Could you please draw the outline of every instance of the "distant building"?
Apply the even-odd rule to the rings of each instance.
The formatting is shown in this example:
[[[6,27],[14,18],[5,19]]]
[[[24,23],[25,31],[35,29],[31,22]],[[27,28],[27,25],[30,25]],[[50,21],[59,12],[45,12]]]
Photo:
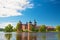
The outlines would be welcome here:
[[[54,31],[56,29],[51,26],[48,26],[45,28],[49,31]]]

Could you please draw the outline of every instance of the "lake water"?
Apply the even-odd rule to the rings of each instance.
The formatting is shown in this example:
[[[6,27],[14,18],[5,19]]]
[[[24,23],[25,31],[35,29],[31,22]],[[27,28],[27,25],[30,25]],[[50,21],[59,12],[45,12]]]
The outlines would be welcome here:
[[[60,40],[60,33],[54,32],[41,33],[15,33],[17,32],[8,33],[0,32],[0,40]]]

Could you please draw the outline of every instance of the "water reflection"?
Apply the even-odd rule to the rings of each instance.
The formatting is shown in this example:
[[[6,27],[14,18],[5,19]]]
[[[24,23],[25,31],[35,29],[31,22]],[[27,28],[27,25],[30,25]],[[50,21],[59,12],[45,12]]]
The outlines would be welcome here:
[[[41,37],[42,39],[40,40],[46,40],[46,34],[44,33]]]
[[[37,40],[37,36],[35,35],[30,34],[32,33],[23,33],[21,34],[17,34],[16,36],[16,40]]]
[[[37,32],[36,34],[34,33],[20,33],[22,34],[17,34],[16,36],[16,40],[46,40],[46,33],[40,34],[42,35],[37,35]]]
[[[42,33],[23,33],[25,32],[21,33],[14,33],[16,32],[12,33],[6,33],[0,32],[0,40],[60,40],[60,33],[59,32],[57,33],[58,32],[54,32]]]
[[[46,33],[26,33],[22,32],[24,33],[14,33],[16,34],[12,33],[6,33],[4,37],[7,39],[5,40],[46,40]]]
[[[57,40],[60,40],[60,33],[57,33]]]
[[[12,34],[5,34],[5,36],[6,40],[10,40],[12,38]]]

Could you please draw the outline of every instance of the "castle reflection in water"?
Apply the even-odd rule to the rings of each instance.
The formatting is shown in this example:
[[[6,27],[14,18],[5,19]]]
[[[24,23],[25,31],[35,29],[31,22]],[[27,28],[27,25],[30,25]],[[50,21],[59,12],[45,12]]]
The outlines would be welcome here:
[[[47,32],[49,33],[5,33],[4,36],[0,36],[0,40],[60,40],[60,32],[57,32],[56,35],[54,31],[54,33]],[[2,35],[2,34],[1,33],[1,35]],[[47,35],[46,36],[46,34],[47,34]]]
[[[16,40],[37,40],[37,36],[35,34],[34,36],[29,33],[25,34],[27,33],[23,33],[21,34],[17,34],[16,36]]]
[[[6,40],[46,40],[46,34],[44,33],[31,33],[27,32],[29,33],[23,32],[21,33],[14,33],[16,34],[12,33],[11,34],[9,33],[5,34],[5,36]],[[5,39],[4,38],[4,40],[5,40]]]

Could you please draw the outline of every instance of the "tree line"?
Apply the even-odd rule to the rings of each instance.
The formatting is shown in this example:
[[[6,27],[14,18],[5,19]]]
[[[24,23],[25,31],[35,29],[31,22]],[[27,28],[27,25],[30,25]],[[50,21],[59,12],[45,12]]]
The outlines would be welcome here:
[[[38,29],[33,27],[34,26],[30,26],[31,28],[30,32],[56,32],[60,32],[60,25],[57,26],[53,29],[55,30],[48,30],[46,29],[46,25],[40,25]],[[20,23],[19,21],[14,29],[13,26],[10,24],[7,25],[4,29],[5,32],[16,32],[19,27],[21,26]],[[29,32],[27,29],[25,31],[21,30],[18,31],[22,32]]]

